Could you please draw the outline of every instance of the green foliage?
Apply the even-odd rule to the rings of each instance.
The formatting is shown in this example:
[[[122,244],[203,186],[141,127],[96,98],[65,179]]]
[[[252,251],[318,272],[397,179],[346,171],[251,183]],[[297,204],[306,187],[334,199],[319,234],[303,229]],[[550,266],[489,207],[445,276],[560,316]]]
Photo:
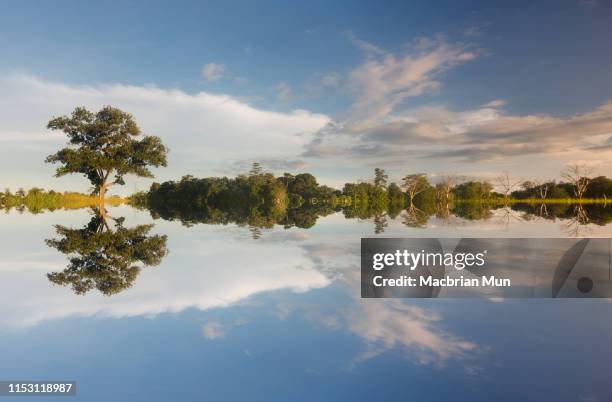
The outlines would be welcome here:
[[[297,194],[306,200],[310,201],[312,198],[316,198],[319,194],[318,190],[319,186],[314,176],[308,173],[302,173],[297,175],[288,181],[287,185],[287,189],[290,194]]]
[[[585,198],[592,198],[596,199],[605,198],[612,198],[612,180],[604,176],[600,176],[592,179],[589,183],[587,187],[586,191],[584,195]]]
[[[150,136],[142,136],[139,128],[131,115],[113,107],[107,106],[94,114],[82,107],[75,108],[71,116],[56,117],[48,122],[47,129],[63,131],[68,137],[69,145],[46,158],[47,163],[59,163],[55,176],[59,177],[68,174],[76,173],[85,175],[94,187],[94,192],[103,197],[107,187],[114,184],[124,185],[124,176],[131,174],[142,177],[153,177],[149,167],[166,166],[167,149],[158,137]],[[111,180],[110,175],[115,175]]]
[[[406,193],[411,204],[414,202],[416,196],[431,187],[429,183],[425,174],[420,173],[416,174],[410,174],[405,176],[402,180],[403,183],[402,186],[406,192]]]
[[[487,219],[493,216],[493,210],[520,202],[541,204],[542,200],[532,198],[520,200],[506,198],[493,192],[491,184],[486,182],[472,181],[459,184],[451,188],[448,180],[445,188],[430,185],[425,175],[408,175],[404,183],[413,193],[413,199],[394,182],[384,187],[373,182],[346,183],[341,191],[317,183],[316,178],[308,173],[293,175],[288,173],[276,178],[256,167],[247,175],[242,175],[235,178],[211,178],[197,179],[187,175],[179,182],[154,183],[148,193],[134,195],[129,202],[149,207],[153,218],[176,219],[187,225],[199,223],[220,224],[233,223],[249,227],[255,239],[262,235],[261,229],[281,225],[286,228],[295,227],[308,228],[316,224],[318,218],[341,210],[346,218],[373,219],[375,233],[383,233],[388,224],[387,216],[393,219],[401,215],[404,224],[411,227],[425,227],[431,215],[446,220],[452,215],[470,220]],[[559,214],[570,214],[565,207],[557,206],[558,200],[545,200],[551,204],[549,210]],[[566,191],[562,182],[549,191],[553,194]],[[605,202],[605,200],[592,200],[584,198],[582,202]],[[536,185],[528,184],[527,189]]]
[[[76,294],[84,294],[95,288],[105,295],[112,295],[120,292],[132,286],[140,271],[142,266],[153,266],[158,265],[167,253],[166,242],[166,236],[158,235],[148,235],[154,225],[140,225],[133,228],[124,228],[123,223],[123,218],[116,219],[114,231],[108,224],[103,216],[96,212],[89,223],[81,229],[68,228],[58,224],[54,227],[59,238],[46,240],[47,245],[69,256],[69,265],[61,272],[54,272],[47,275],[52,283],[64,286],[70,286]]]
[[[8,189],[0,194],[0,207],[8,212],[13,208],[20,212],[27,211],[34,214],[61,209],[76,209],[98,205],[101,202],[99,198],[84,194],[69,192],[60,193],[52,190],[48,191],[38,188],[33,188],[27,191],[20,189],[14,194]],[[107,202],[115,205],[123,203],[125,201],[117,196],[106,200]]]
[[[384,169],[376,168],[375,167],[375,172],[374,185],[379,188],[385,188],[387,187],[388,175],[386,174]]]
[[[467,181],[469,182],[462,183],[454,187],[453,192],[456,198],[461,200],[478,200],[489,199],[491,196],[492,188],[493,188],[491,184],[487,182],[473,181]]]

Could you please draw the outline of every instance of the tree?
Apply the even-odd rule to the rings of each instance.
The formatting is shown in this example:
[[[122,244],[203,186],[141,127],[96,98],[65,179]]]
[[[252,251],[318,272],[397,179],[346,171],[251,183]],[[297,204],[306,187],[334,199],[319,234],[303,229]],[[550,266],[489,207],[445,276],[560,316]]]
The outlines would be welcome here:
[[[612,180],[604,176],[599,176],[590,180],[588,187],[584,195],[589,198],[601,198],[605,199],[612,198]]]
[[[289,185],[289,193],[293,193],[298,194],[306,200],[310,201],[312,197],[316,197],[317,193],[318,184],[315,177],[308,173],[302,173],[295,176],[293,180]]]
[[[573,186],[573,191],[576,198],[581,199],[586,191],[588,187],[590,180],[589,176],[591,175],[593,170],[584,164],[573,163],[566,166],[566,168],[562,171],[561,175],[567,182]]]
[[[504,172],[502,175],[498,176],[495,180],[498,186],[501,190],[501,192],[504,196],[504,199],[507,200],[514,189],[520,184],[521,184],[521,180],[513,180],[510,176],[508,172]]]
[[[412,204],[415,196],[424,191],[430,186],[425,174],[419,174],[414,174],[408,175],[403,178],[403,186],[409,198],[410,203]]]
[[[388,176],[385,171],[384,169],[376,168],[375,169],[375,174],[374,183],[376,187],[381,188],[386,188],[387,186]]]
[[[63,131],[69,137],[69,145],[46,158],[46,163],[59,163],[55,176],[59,177],[68,174],[77,173],[85,175],[94,187],[93,193],[98,195],[103,201],[107,188],[115,184],[124,185],[124,175],[131,174],[141,177],[154,177],[148,167],[167,166],[167,149],[157,136],[141,136],[141,131],[131,115],[111,106],[106,106],[95,114],[82,107],[77,107],[70,116],[56,117],[49,121],[47,129]]]
[[[458,179],[453,175],[442,175],[440,182],[436,186],[436,197],[438,202],[445,201],[448,203],[452,195],[452,190],[454,186]]]
[[[261,174],[263,169],[262,168],[261,164],[257,162],[253,162],[252,165],[251,169],[249,172],[249,176],[256,176]]]
[[[137,263],[147,266],[158,265],[167,253],[166,243],[168,238],[164,235],[148,235],[154,225],[140,225],[133,228],[124,228],[122,218],[115,219],[115,231],[109,226],[102,207],[101,211],[97,210],[89,223],[84,228],[74,229],[59,225],[54,226],[59,238],[46,240],[47,245],[69,256],[69,265],[61,272],[55,272],[47,274],[48,279],[53,283],[64,286],[69,285],[76,294],[84,294],[95,288],[105,295],[112,295],[120,292],[132,286],[141,269]]]
[[[488,198],[492,189],[492,185],[488,182],[468,181],[469,182],[462,183],[454,187],[453,191],[455,195],[458,199],[469,200],[478,200]]]
[[[534,181],[534,187],[537,189],[539,197],[542,199],[546,199],[549,190],[551,186],[554,186],[554,182],[542,181]]]

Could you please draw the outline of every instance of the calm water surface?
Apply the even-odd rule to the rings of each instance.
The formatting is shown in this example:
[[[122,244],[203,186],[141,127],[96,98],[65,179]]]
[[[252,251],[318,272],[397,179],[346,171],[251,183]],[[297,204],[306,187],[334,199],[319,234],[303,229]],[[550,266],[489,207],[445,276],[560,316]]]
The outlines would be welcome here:
[[[57,237],[54,225],[81,228],[89,222],[92,212],[84,210],[34,214],[12,212],[0,215],[0,380],[75,380],[78,384],[77,401],[167,401],[190,400],[231,401],[357,401],[427,401],[450,400],[481,401],[612,401],[612,303],[608,300],[360,300],[359,273],[360,238],[376,236],[372,220],[346,220],[340,213],[320,218],[312,229],[263,229],[258,239],[245,227],[200,224],[188,228],[175,221],[153,220],[147,212],[117,206],[108,210],[112,217],[125,217],[124,227],[155,223],[150,234],[167,235],[168,254],[158,266],[144,267],[130,288],[108,297],[95,290],[77,296],[70,287],[50,283],[46,273],[63,271],[68,263],[67,257],[44,243],[46,239]],[[398,219],[388,221],[384,237],[568,237],[567,221],[510,219],[498,211],[487,221],[445,220],[430,219],[425,228],[408,228]],[[578,235],[597,237],[612,237],[612,226],[584,225]]]

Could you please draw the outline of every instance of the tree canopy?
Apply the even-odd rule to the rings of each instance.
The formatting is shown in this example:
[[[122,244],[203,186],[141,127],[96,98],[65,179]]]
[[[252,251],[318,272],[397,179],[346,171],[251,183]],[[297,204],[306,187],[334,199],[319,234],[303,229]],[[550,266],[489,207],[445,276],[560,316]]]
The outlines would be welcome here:
[[[143,136],[133,117],[128,113],[108,105],[95,114],[82,107],[77,107],[70,116],[56,117],[49,121],[47,129],[63,131],[68,137],[69,145],[46,158],[46,163],[59,163],[55,176],[59,177],[68,174],[76,173],[85,175],[94,187],[94,193],[103,198],[108,187],[114,184],[124,185],[124,176],[131,174],[141,177],[154,177],[149,167],[167,166],[167,150],[160,138],[153,136]]]
[[[97,212],[85,227],[78,229],[69,228],[56,224],[55,229],[60,238],[46,240],[47,245],[69,256],[69,265],[61,272],[54,272],[47,275],[51,282],[60,285],[70,285],[76,294],[84,294],[95,288],[105,295],[110,295],[118,293],[132,286],[141,269],[138,262],[145,266],[154,266],[159,264],[168,251],[166,247],[167,237],[163,235],[148,235],[154,225],[140,225],[133,228],[124,228],[122,218],[115,219],[115,231],[108,225],[105,217]]]

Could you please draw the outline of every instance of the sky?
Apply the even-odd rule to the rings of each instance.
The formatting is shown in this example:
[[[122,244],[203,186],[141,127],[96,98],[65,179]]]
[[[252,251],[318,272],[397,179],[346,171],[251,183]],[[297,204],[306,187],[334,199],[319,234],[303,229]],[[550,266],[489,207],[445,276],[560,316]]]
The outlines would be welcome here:
[[[595,174],[612,174],[612,3],[601,0],[570,0],[566,1],[508,2],[465,1],[333,2],[314,1],[301,4],[285,2],[175,2],[15,2],[3,4],[0,25],[0,187],[37,187],[85,191],[89,184],[81,177],[52,178],[54,169],[43,159],[65,144],[65,138],[44,128],[48,120],[82,105],[94,110],[110,104],[133,114],[144,133],[160,136],[170,149],[168,168],[155,170],[158,181],[176,179],[187,174],[201,177],[244,173],[255,160],[274,174],[311,172],[324,184],[340,186],[345,182],[371,179],[374,167],[385,168],[394,181],[409,173],[427,172],[432,178],[451,173],[467,178],[491,179],[505,170],[518,179],[557,179],[565,164],[576,162],[589,165]],[[147,189],[152,180],[131,178],[125,186],[111,191],[124,194]]]

